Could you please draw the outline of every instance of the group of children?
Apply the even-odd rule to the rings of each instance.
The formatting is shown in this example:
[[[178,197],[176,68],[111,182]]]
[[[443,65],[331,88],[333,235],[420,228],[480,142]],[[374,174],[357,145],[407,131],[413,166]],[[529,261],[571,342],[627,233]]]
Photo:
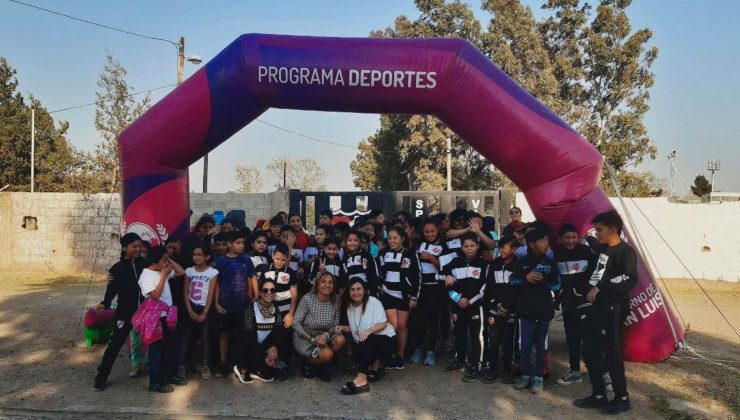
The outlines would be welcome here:
[[[344,222],[333,223],[331,211],[322,212],[312,235],[307,234],[300,216],[279,213],[268,221],[259,220],[253,232],[227,219],[218,226],[210,215],[203,215],[187,239],[147,250],[136,234],[129,233],[121,237],[122,259],[111,267],[105,298],[95,309],[109,308],[117,295],[116,326],[95,380],[95,390],[104,390],[114,360],[127,337],[132,336],[132,376],[141,375],[140,338],[136,326],[147,309],[163,332],[160,339],[149,344],[148,359],[151,392],[172,392],[172,385],[187,384],[186,371],[192,367],[204,379],[223,376],[231,370],[243,381],[254,338],[245,334],[245,312],[248,326],[267,316],[280,320],[281,328],[291,330],[299,301],[326,272],[332,274],[337,292],[360,279],[370,295],[379,299],[396,334],[396,348],[383,364],[386,369],[403,369],[407,353],[412,364],[436,365],[439,337],[443,340],[453,331],[455,360],[446,371],[465,371],[463,380],[493,383],[500,374],[517,388],[541,392],[547,373],[548,332],[557,307],[561,308],[569,352],[570,369],[558,382],[562,384],[581,382],[580,362],[583,355],[592,385],[591,396],[574,401],[575,406],[602,409],[606,414],[630,410],[621,355],[620,333],[629,308],[628,292],[637,282],[635,253],[621,238],[622,220],[614,210],[593,217],[596,241],[582,243],[577,227],[565,223],[556,233],[540,221],[508,225],[500,239],[495,231],[495,221],[472,211],[460,210],[421,219],[399,211],[390,222],[377,209],[356,219],[353,227]],[[261,372],[250,375],[260,380],[287,379],[293,355],[282,346],[279,355],[272,346],[266,355],[272,372],[268,377]],[[164,302],[164,307],[177,309],[177,322],[168,323],[172,311],[162,311],[159,306],[146,307],[149,301]],[[266,292],[276,311],[267,314],[256,302]],[[557,246],[551,249],[549,235],[557,233]],[[612,389],[615,397],[609,402],[606,390]],[[253,330],[254,337],[266,337]]]

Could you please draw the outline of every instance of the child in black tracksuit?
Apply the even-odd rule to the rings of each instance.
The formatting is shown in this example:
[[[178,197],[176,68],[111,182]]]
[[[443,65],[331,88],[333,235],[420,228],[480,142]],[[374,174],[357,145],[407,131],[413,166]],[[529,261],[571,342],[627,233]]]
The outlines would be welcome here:
[[[310,265],[306,284],[309,288],[301,292],[305,295],[312,288],[314,284],[324,272],[328,272],[334,275],[336,282],[335,286],[339,294],[346,287],[347,281],[347,274],[343,263],[339,255],[339,245],[338,241],[332,238],[324,239],[323,246],[318,255],[312,260]]]
[[[586,317],[583,321],[583,353],[592,386],[592,394],[588,397],[574,401],[575,406],[587,408],[602,408],[603,414],[614,414],[631,410],[621,352],[621,335],[625,320],[630,311],[629,291],[637,285],[637,260],[634,250],[620,238],[623,225],[622,219],[615,210],[596,215],[592,220],[598,241],[604,248],[600,253],[594,270],[589,282],[590,289],[586,295],[587,302],[593,305],[586,311]],[[605,371],[610,373],[615,396],[611,402],[607,400],[603,375]]]
[[[445,369],[449,372],[467,368],[463,380],[471,383],[479,378],[482,361],[484,317],[483,308],[483,298],[485,291],[485,273],[488,263],[477,255],[479,246],[476,234],[469,231],[460,237],[462,244],[463,255],[454,259],[444,267],[443,273],[446,277],[445,283],[450,291],[450,297],[453,301],[452,308],[452,314],[457,354],[456,361]],[[472,348],[466,365],[468,336],[471,340]]]
[[[553,292],[558,292],[560,284],[559,274],[553,260],[547,257],[546,253],[550,249],[547,234],[544,230],[536,229],[526,234],[525,239],[528,245],[528,254],[518,259],[514,272],[510,279],[511,285],[517,288],[516,310],[519,320],[520,359],[522,375],[515,383],[516,389],[524,389],[528,387],[531,379],[531,389],[534,394],[540,392],[544,386],[545,355],[550,322],[554,316],[555,305],[553,296]],[[536,359],[534,370],[531,361],[531,353],[533,346],[536,350]]]
[[[413,326],[415,350],[410,360],[414,364],[422,363],[423,356],[422,348],[425,342],[427,343],[426,355],[423,361],[424,365],[435,365],[437,360],[436,354],[437,340],[440,324],[441,313],[444,306],[449,304],[449,300],[444,282],[444,276],[440,276],[439,272],[442,267],[440,260],[442,255],[447,254],[446,246],[439,238],[439,228],[434,220],[427,218],[423,224],[423,232],[424,240],[417,249],[420,263],[421,279],[421,288],[418,303],[415,312],[416,321]]]
[[[130,232],[121,237],[120,242],[123,250],[121,260],[112,265],[108,270],[110,279],[105,291],[104,300],[94,307],[95,310],[103,310],[111,307],[113,299],[117,297],[117,306],[115,312],[115,327],[105,351],[94,382],[94,390],[101,391],[107,387],[107,379],[120,350],[132,330],[132,318],[139,306],[141,296],[138,281],[139,275],[145,267],[144,259],[140,257],[142,245],[142,241],[138,234]],[[141,366],[135,366],[131,376],[138,376]]]
[[[486,284],[484,300],[485,315],[487,319],[487,342],[488,368],[484,375],[484,382],[489,384],[494,382],[497,376],[499,358],[501,354],[501,365],[504,379],[510,380],[512,376],[512,365],[516,319],[514,308],[516,296],[516,290],[510,285],[510,277],[514,270],[517,258],[515,254],[519,243],[514,236],[505,236],[499,242],[500,255],[489,265],[486,276]],[[502,346],[504,353],[499,353]]]
[[[580,363],[581,356],[582,328],[580,318],[583,313],[586,302],[586,297],[588,282],[595,265],[596,256],[588,246],[579,243],[579,235],[576,227],[571,224],[564,224],[559,230],[559,241],[561,246],[555,252],[555,259],[561,280],[561,290],[558,296],[558,300],[561,306],[567,346],[569,351],[569,359],[570,371],[557,380],[559,384],[564,385],[581,382]]]

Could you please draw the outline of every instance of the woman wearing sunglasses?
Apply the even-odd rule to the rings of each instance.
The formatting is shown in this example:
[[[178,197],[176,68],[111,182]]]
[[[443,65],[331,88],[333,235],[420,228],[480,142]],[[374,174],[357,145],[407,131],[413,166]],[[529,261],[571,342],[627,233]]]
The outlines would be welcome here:
[[[511,221],[508,225],[504,227],[503,236],[513,235],[513,232],[517,230],[523,226],[523,222],[521,221],[522,213],[521,208],[514,206],[509,211]]]
[[[273,303],[275,296],[276,284],[271,280],[265,280],[262,284],[260,289],[259,298],[252,303],[247,305],[244,316],[246,340],[246,349],[241,352],[241,360],[238,367],[240,373],[238,376],[241,382],[248,383],[255,379],[265,382],[273,381],[273,379],[284,380],[287,376],[284,369],[285,363],[290,355],[290,343],[286,340],[289,336],[283,325],[282,315]]]

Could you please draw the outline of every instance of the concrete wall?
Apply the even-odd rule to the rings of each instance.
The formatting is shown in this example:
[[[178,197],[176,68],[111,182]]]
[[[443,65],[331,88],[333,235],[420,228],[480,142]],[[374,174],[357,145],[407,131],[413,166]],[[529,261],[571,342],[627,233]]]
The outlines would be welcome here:
[[[245,210],[246,214],[246,225],[252,229],[258,219],[263,218],[268,219],[279,211],[288,211],[289,203],[287,189],[279,189],[278,191],[267,193],[253,193],[247,194],[225,193],[194,193],[190,195],[190,206],[193,212],[191,219],[191,225],[195,224],[200,216],[205,212],[212,213],[217,210],[222,210],[225,216],[230,210],[238,209]]]
[[[120,194],[37,193],[1,192],[0,198],[0,241],[6,250],[0,253],[0,268],[36,269],[45,267],[54,271],[65,272],[81,270],[88,274],[92,269],[97,256],[96,272],[100,273],[119,257],[120,247],[118,243],[121,227],[121,207]],[[193,212],[192,224],[203,213],[221,209],[225,213],[233,209],[243,209],[247,212],[246,222],[251,228],[258,218],[268,218],[281,210],[288,211],[288,190],[279,190],[273,193],[257,194],[191,194],[191,205]],[[22,224],[25,216],[34,216],[37,220],[37,230],[23,229]]]
[[[55,271],[68,271],[84,267],[89,271],[97,257],[98,262],[96,272],[100,272],[102,267],[106,268],[119,257],[120,249],[118,242],[121,225],[121,213],[120,196],[115,194],[38,193],[0,193],[0,229],[3,244],[9,245],[9,252],[0,252],[0,267],[31,270],[46,267]],[[22,225],[24,216],[35,216],[37,220],[37,230],[24,229]]]
[[[687,204],[671,203],[665,198],[625,198],[626,212],[617,198],[611,198],[613,205],[627,222],[627,212],[634,221],[636,228],[629,228],[632,233],[638,232],[649,255],[647,259],[655,277],[672,278],[687,278],[691,277],[680,261],[684,263],[696,278],[715,279],[735,282],[740,280],[740,202],[727,202],[712,204]],[[523,195],[518,193],[515,202],[523,209],[523,221],[529,221],[535,219]],[[668,245],[674,250],[678,257],[674,256]]]

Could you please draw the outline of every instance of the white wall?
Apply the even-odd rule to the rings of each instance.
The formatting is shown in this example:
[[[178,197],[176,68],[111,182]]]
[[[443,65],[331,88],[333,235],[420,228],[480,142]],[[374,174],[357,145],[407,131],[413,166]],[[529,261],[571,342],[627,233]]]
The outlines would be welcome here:
[[[689,204],[669,203],[665,197],[659,198],[625,198],[626,211],[630,214],[636,225],[636,229],[653,261],[647,257],[647,261],[656,277],[671,278],[691,278],[689,274],[670,250],[667,244],[672,248],[696,278],[731,281],[735,282],[740,280],[740,202],[728,202],[713,204]],[[523,221],[532,221],[534,217],[522,193],[517,193],[516,204],[523,209]],[[625,211],[618,198],[610,198],[611,202],[628,224]],[[704,246],[709,247],[710,251],[703,251]],[[630,233],[636,230],[630,227]],[[661,239],[656,230],[665,240]]]

